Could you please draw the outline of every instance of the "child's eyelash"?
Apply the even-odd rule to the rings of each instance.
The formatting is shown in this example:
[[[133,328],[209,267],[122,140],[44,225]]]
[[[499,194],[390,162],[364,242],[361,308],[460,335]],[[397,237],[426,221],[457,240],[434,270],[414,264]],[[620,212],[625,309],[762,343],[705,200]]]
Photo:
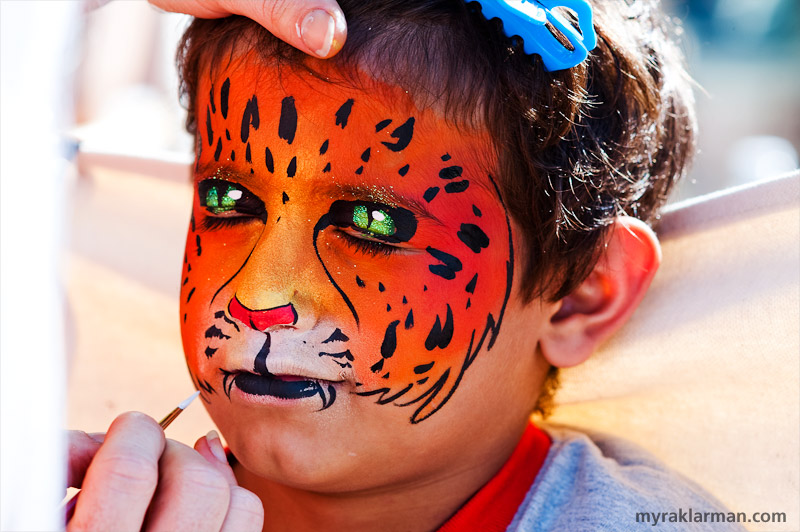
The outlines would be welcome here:
[[[341,230],[340,234],[343,238],[346,244],[354,248],[358,251],[367,255],[376,256],[380,254],[387,256],[389,256],[397,252],[399,248],[379,242],[366,239],[359,238]]]
[[[244,216],[229,216],[223,217],[205,216],[200,225],[203,230],[207,231],[211,231],[223,228],[227,228],[250,221],[253,218]]]

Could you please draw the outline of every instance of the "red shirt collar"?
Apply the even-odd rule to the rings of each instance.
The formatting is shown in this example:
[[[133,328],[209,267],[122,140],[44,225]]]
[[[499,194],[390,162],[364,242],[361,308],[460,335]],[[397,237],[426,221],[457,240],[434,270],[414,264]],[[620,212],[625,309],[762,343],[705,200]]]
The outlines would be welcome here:
[[[551,443],[549,436],[531,422],[508,460],[493,478],[492,478],[477,492],[445,523],[439,528],[437,532],[502,532],[506,530],[533,483],[547,456]]]

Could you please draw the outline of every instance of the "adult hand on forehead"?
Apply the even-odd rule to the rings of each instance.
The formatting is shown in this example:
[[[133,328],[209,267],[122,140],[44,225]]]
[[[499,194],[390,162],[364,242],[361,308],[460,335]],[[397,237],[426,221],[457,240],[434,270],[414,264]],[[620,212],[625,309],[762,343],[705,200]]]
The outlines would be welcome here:
[[[91,435],[78,431],[69,431],[68,481],[70,486],[82,488],[72,517],[67,525],[67,532],[82,530],[208,530],[228,532],[259,532],[263,525],[263,506],[257,496],[239,486],[227,461],[219,438],[214,434],[200,438],[193,449],[177,441],[165,439],[163,431],[153,419],[143,414],[131,412],[121,415],[114,421],[105,435]]]
[[[252,19],[262,25],[274,35],[309,55],[326,59],[336,54],[345,42],[347,30],[344,15],[335,0],[147,0],[152,4],[167,11],[185,13],[200,18],[219,18],[231,15],[241,15]]]

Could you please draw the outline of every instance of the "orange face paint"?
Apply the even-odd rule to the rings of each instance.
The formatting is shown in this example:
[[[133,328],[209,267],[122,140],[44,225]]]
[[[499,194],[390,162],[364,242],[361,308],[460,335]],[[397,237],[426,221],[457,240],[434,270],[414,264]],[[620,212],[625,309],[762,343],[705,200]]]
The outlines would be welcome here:
[[[407,408],[413,424],[427,418],[447,402],[474,358],[493,345],[510,294],[513,263],[510,222],[495,182],[489,174],[488,138],[447,125],[435,112],[417,110],[403,91],[377,86],[375,91],[328,83],[303,72],[277,72],[244,59],[202,81],[197,102],[198,142],[193,213],[187,240],[181,301],[182,337],[192,377],[207,402],[222,400],[273,406],[310,401],[319,409],[336,408],[338,396]]]

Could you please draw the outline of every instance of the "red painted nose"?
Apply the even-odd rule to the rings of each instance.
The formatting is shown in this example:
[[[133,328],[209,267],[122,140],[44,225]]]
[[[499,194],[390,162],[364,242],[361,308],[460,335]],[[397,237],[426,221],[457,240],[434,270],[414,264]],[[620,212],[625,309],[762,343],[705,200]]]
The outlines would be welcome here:
[[[251,310],[246,307],[235,297],[229,302],[228,311],[232,317],[258,331],[264,331],[270,327],[277,325],[293,325],[297,320],[298,316],[292,304],[282,306],[264,310]]]

